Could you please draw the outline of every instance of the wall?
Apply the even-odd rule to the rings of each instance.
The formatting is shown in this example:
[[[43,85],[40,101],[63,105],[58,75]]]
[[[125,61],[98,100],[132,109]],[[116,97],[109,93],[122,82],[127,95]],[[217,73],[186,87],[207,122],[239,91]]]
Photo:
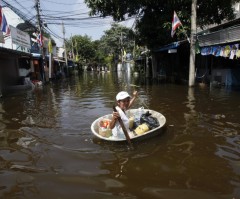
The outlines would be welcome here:
[[[13,56],[10,58],[3,58],[0,54],[0,69],[1,81],[3,86],[6,85],[13,85],[18,83],[18,74],[17,65],[18,65],[17,61],[17,57]]]

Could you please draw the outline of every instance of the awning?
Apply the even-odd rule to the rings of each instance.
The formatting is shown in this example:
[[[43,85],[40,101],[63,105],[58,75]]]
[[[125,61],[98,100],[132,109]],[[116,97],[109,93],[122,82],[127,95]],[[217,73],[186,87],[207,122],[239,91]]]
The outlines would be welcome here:
[[[11,55],[11,54],[23,56],[31,57],[31,54],[29,53],[24,52],[11,49],[2,47],[0,47],[0,53],[2,54],[6,54]]]
[[[181,44],[189,42],[186,40],[181,40],[183,41],[174,42],[160,47],[160,48],[153,50],[153,52],[160,52],[167,51],[171,49],[175,49],[179,47]]]

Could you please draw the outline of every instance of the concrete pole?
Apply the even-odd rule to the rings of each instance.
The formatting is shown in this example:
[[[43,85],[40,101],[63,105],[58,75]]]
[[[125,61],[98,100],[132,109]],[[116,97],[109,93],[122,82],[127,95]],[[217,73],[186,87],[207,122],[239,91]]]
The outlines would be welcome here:
[[[73,37],[71,33],[71,37],[72,51],[72,58],[75,62],[76,60],[75,59],[74,48]]]
[[[196,36],[196,21],[197,15],[196,11],[197,7],[197,0],[192,0],[191,17],[191,30],[190,47],[190,53],[189,70],[189,86],[191,87],[195,85],[195,58],[196,54],[195,50]]]
[[[120,43],[121,49],[121,58],[122,70],[124,70],[124,63],[123,56],[124,52],[123,54],[124,51],[123,44],[123,40],[122,36],[123,38],[122,33],[121,31]]]
[[[152,75],[153,79],[157,78],[157,61],[156,54],[152,52]]]
[[[0,99],[2,96],[2,83],[0,79]],[[0,72],[1,72],[1,71],[0,70]]]
[[[62,23],[62,27],[63,35],[63,39],[64,53],[65,61],[67,72],[66,76],[68,76],[69,75],[68,66],[67,52],[66,48],[65,39],[65,29],[63,21]]]
[[[49,52],[49,79],[53,78],[52,77],[52,54],[53,53]]]
[[[148,77],[149,79],[149,66],[148,61],[149,63],[148,50],[146,46],[145,49],[146,55],[145,53],[146,57],[146,61],[145,59],[146,63],[145,62],[146,66],[146,74],[145,74],[147,79]]]
[[[40,13],[39,9],[40,5],[40,1],[39,0],[35,0],[35,6],[37,14],[37,20],[39,29],[39,33],[41,37],[42,38],[43,38],[43,34],[42,25],[40,17]],[[43,44],[43,39],[42,42],[42,46],[41,44],[40,49],[42,57],[42,66],[41,64],[42,72],[42,78],[44,84],[45,82],[45,63],[46,65],[45,60],[45,54]]]

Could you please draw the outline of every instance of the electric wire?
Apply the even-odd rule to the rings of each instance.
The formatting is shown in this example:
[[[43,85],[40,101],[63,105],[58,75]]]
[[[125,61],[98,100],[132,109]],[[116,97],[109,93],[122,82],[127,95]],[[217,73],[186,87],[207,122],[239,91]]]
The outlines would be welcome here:
[[[50,29],[48,26],[43,28],[46,30],[48,30],[48,32],[50,32],[54,38],[58,40],[59,42],[63,42],[63,37],[62,37],[58,35],[62,32],[60,28],[54,24],[53,23],[52,28],[55,30]],[[40,5],[42,6],[40,7],[44,9],[41,9],[41,12],[43,14],[45,14],[44,8],[45,10],[45,4],[43,3]],[[47,21],[46,23],[48,24]]]
[[[70,3],[62,3],[48,0],[43,0],[46,2],[57,4],[62,5],[72,6],[72,4]],[[82,5],[85,3],[73,3],[76,5]]]
[[[31,27],[36,28],[34,24],[30,21],[33,21],[29,19],[25,13],[24,13],[14,6],[13,6],[8,2],[4,0],[0,1],[3,3],[1,4],[9,8],[14,12],[20,17],[23,19],[21,20],[24,20],[26,24],[27,24]]]
[[[48,27],[42,26],[44,30],[57,39],[64,39],[60,36],[63,30],[60,30],[60,25],[64,24],[64,26],[75,28],[96,28],[104,26],[109,26],[113,21],[110,16],[104,18],[100,16],[88,16],[89,11],[85,8],[79,9],[72,11],[51,10],[46,8],[45,2],[53,3],[57,5],[66,5],[63,3],[54,1],[46,0],[42,0],[40,6],[40,16],[43,23],[49,25]],[[2,0],[8,7],[10,6],[12,10],[18,14],[22,19],[36,28],[37,20],[35,14],[24,6],[23,2],[31,2],[34,4],[29,8],[34,8],[35,6],[33,0],[23,0],[20,4],[19,0],[9,0],[6,3],[6,0]],[[86,5],[83,3],[77,3],[80,5]],[[133,18],[133,17],[126,19],[127,21]],[[21,7],[21,12],[17,7]],[[15,3],[16,5],[12,6],[11,4]],[[27,14],[23,12],[25,10]],[[70,4],[72,3],[68,3],[68,5]]]
[[[85,15],[89,13],[90,12],[81,12],[81,10],[66,11],[58,11],[60,10],[56,11],[52,10],[42,9],[43,12],[44,10],[45,15],[49,15],[48,14],[53,16],[57,15],[62,14],[74,13],[79,12],[78,15]]]
[[[16,0],[13,1],[16,2],[20,7],[26,11],[27,11],[28,14],[26,14],[27,19],[29,15],[32,14],[31,17],[33,15],[30,10],[27,9],[21,4]],[[34,7],[33,5],[32,8]]]

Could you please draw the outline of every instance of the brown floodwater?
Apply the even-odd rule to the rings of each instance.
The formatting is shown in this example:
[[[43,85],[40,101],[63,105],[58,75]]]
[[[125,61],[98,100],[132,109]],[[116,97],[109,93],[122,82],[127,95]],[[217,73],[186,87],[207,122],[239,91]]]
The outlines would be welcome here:
[[[28,199],[77,199],[81,198],[122,199],[151,198],[170,199],[214,199],[218,198],[231,199],[240,198],[240,91],[229,88],[220,88],[200,87],[190,88],[186,85],[178,85],[155,82],[140,79],[121,72],[117,73],[101,73],[85,72],[79,76],[50,83],[41,89],[7,95],[0,99],[0,198]],[[111,113],[116,93],[122,90],[132,93],[136,88],[139,92],[139,97],[136,101],[134,107],[144,106],[162,113],[167,119],[166,127],[161,134],[153,138],[134,143],[134,149],[130,150],[126,143],[119,144],[101,141],[91,133],[90,126],[95,119],[106,114]]]

